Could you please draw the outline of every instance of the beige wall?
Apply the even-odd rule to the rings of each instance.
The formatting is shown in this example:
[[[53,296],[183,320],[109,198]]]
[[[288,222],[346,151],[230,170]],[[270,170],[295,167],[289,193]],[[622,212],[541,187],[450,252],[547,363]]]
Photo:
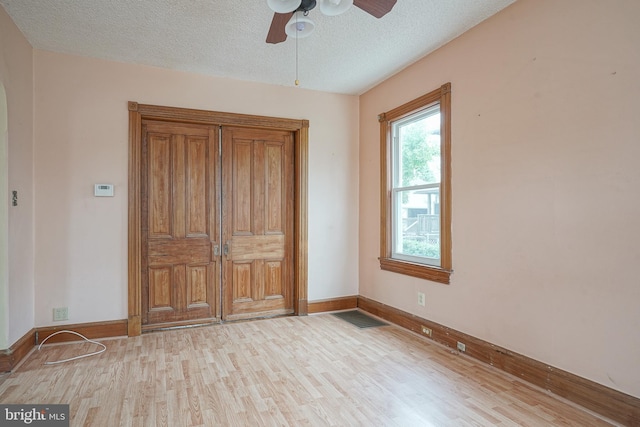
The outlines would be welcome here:
[[[34,325],[33,303],[34,299],[34,245],[33,222],[34,211],[33,196],[33,90],[32,78],[33,70],[32,48],[2,8],[0,6],[0,83],[4,88],[6,95],[7,118],[6,129],[0,129],[3,134],[0,138],[0,144],[4,144],[0,150],[0,193],[4,199],[0,206],[0,305],[0,349],[6,348],[31,329]],[[19,197],[18,207],[10,206],[8,198],[12,190],[17,190]]]
[[[357,294],[357,210],[350,207],[358,198],[358,97],[308,91],[300,88],[272,86],[79,57],[36,50],[35,55],[35,172],[37,208],[35,224],[36,232],[36,284],[35,317],[37,327],[52,324],[52,308],[68,306],[70,323],[127,318],[127,229],[128,101],[171,106],[310,120],[309,213],[309,300]],[[111,183],[115,185],[115,198],[97,198],[92,195],[94,183]]]
[[[640,120],[640,25],[640,3],[636,0],[521,0],[362,96],[360,102],[360,294],[456,329],[640,398],[640,341],[637,334],[640,329],[640,224]],[[449,286],[382,271],[378,268],[379,228],[379,143],[377,115],[451,81],[452,85],[453,253],[454,274]],[[416,304],[418,290],[426,294],[426,308]]]

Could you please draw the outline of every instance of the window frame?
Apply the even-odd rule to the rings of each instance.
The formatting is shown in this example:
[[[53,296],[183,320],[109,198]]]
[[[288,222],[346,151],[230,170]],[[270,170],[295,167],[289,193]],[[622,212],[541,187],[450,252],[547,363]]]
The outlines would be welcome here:
[[[380,212],[381,216],[380,245],[380,269],[407,275],[449,285],[452,271],[451,216],[451,83],[446,83],[439,88],[419,97],[396,108],[379,115],[380,131],[380,167],[381,183]],[[393,155],[392,122],[399,120],[428,108],[436,103],[440,105],[441,166],[440,203],[440,267],[401,259],[392,257],[393,238],[392,207],[392,198],[393,178],[392,173]]]

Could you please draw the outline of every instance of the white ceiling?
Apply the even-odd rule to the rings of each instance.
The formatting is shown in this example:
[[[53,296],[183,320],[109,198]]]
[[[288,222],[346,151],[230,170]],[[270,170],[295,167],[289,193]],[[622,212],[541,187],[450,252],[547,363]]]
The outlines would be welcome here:
[[[295,81],[296,47],[295,39],[274,45],[265,42],[273,14],[265,0],[0,0],[1,4],[34,48],[130,63],[142,64],[197,73],[293,87]],[[316,23],[316,29],[309,37],[298,40],[298,55],[300,87],[322,91],[347,94],[360,94],[436,49],[515,1],[511,0],[399,0],[391,12],[379,20],[354,6],[342,15],[330,17],[322,15],[317,6],[308,16]]]

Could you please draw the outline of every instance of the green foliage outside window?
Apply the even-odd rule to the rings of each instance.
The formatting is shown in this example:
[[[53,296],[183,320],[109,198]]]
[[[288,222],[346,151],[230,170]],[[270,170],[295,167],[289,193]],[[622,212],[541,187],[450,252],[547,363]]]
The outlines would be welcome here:
[[[433,258],[437,259],[440,258],[440,248],[439,244],[435,243],[430,243],[426,241],[404,239],[403,244],[402,253],[406,255],[418,256],[423,257]]]
[[[403,126],[402,125],[400,136],[402,156],[402,186],[417,185],[428,183],[438,182],[440,180],[435,178],[433,170],[429,166],[433,158],[440,155],[440,148],[439,143],[429,143],[429,139],[433,139],[433,135],[439,135],[439,133],[428,133],[423,119]]]

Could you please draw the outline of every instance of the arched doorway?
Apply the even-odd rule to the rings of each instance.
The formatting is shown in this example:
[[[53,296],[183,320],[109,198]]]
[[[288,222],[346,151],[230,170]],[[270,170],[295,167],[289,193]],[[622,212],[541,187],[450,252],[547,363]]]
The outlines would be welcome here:
[[[8,320],[9,316],[8,309],[8,198],[8,109],[5,88],[0,81],[0,349],[5,349],[9,347],[8,338]]]

